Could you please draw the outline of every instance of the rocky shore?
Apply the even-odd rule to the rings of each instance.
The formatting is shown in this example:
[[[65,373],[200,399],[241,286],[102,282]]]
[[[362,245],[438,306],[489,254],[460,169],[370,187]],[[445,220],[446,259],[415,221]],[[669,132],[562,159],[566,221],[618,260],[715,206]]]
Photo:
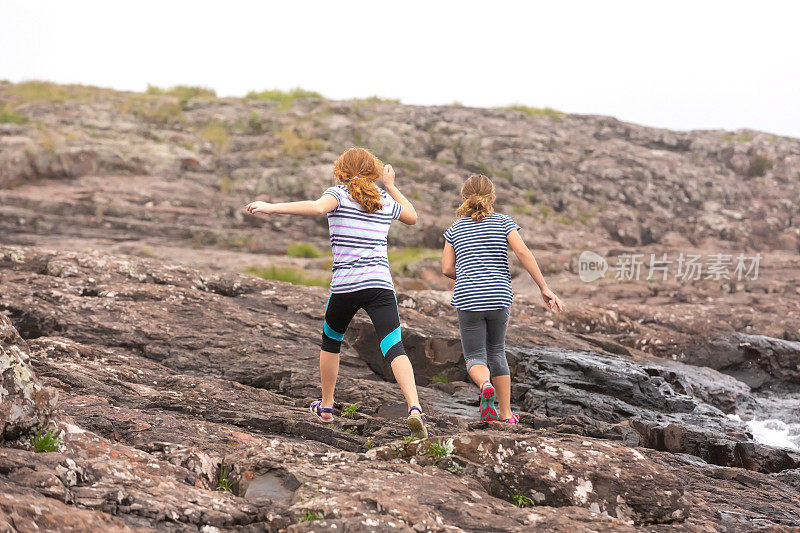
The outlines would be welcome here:
[[[0,124],[0,531],[628,531],[787,532],[800,530],[800,450],[759,442],[750,423],[753,418],[799,423],[796,400],[800,395],[800,268],[797,207],[786,194],[800,185],[800,141],[757,132],[669,132],[619,122],[611,118],[504,109],[422,108],[375,100],[336,102],[313,98],[290,102],[135,94],[83,87],[0,83],[0,106],[22,119]],[[367,317],[357,316],[344,342],[334,426],[321,426],[306,408],[318,395],[317,346],[326,291],[325,221],[277,218],[264,222],[242,217],[240,206],[254,197],[292,199],[311,197],[330,183],[330,163],[340,148],[364,143],[398,169],[398,182],[420,208],[420,226],[390,235],[405,340],[431,424],[430,440],[408,442],[402,397],[378,355]],[[436,272],[437,250],[464,175],[487,171],[500,184],[499,207],[519,222],[554,288],[568,304],[564,314],[552,315],[536,304],[536,294],[514,266],[515,302],[508,337],[513,401],[522,418],[519,428],[477,422],[477,390],[466,379],[455,317],[447,302],[450,285]],[[756,279],[618,280],[579,281],[576,257],[589,248],[610,259],[622,253],[760,253],[763,267]],[[37,438],[51,429],[53,451],[36,453]],[[286,253],[295,243],[315,253]]]

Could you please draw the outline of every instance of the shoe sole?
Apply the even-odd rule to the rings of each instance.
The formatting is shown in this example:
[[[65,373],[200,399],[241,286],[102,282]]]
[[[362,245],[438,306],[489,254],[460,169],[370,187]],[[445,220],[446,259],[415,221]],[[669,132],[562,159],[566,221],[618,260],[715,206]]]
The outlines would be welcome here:
[[[413,437],[417,439],[424,439],[428,437],[427,431],[423,422],[420,417],[416,416],[409,416],[407,419],[407,425]]]
[[[491,422],[499,419],[495,406],[495,388],[489,383],[484,386],[481,395],[482,400],[479,410],[481,421],[486,421]]]
[[[495,391],[494,387],[490,384],[488,384],[484,386],[482,393],[483,397],[488,400],[494,397],[495,395]]]

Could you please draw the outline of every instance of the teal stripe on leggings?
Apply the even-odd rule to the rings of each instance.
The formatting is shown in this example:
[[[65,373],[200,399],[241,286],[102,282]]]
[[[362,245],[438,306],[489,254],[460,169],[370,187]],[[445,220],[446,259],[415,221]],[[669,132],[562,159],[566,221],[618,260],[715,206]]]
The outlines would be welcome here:
[[[323,329],[325,335],[334,340],[339,341],[343,341],[344,334],[341,334],[332,329],[328,324],[326,320],[324,320],[324,324]],[[327,311],[331,297],[330,294],[326,303],[324,315],[327,314]]]
[[[401,328],[399,325],[397,328],[388,334],[384,338],[380,343],[380,347],[382,352],[385,358],[387,351],[401,341]]]

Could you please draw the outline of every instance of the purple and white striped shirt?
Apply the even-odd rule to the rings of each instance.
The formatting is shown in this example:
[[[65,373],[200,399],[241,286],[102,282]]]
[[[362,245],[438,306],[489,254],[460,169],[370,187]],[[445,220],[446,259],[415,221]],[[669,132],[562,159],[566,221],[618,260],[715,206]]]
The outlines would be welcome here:
[[[347,293],[369,288],[383,288],[394,290],[387,254],[387,236],[391,222],[400,216],[401,206],[390,197],[384,190],[380,189],[383,207],[374,213],[367,213],[350,195],[345,185],[336,185],[323,192],[337,199],[337,207],[328,213],[330,240],[334,257],[332,270],[331,293]]]

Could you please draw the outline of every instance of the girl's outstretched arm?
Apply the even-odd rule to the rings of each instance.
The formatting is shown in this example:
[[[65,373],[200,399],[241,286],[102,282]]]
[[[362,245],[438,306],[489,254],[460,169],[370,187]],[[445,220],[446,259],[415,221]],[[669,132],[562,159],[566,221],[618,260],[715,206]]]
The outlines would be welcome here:
[[[287,214],[309,216],[317,216],[325,214],[331,211],[337,207],[337,200],[329,194],[325,194],[316,201],[303,201],[279,203],[272,203],[257,201],[249,203],[245,208],[248,213],[264,217],[271,214]]]
[[[508,241],[513,251],[540,289],[544,302],[550,310],[556,310],[559,312],[563,309],[563,305],[560,299],[548,288],[543,275],[534,256],[527,246],[517,230],[513,230],[508,235]]]
[[[415,225],[419,219],[413,206],[410,202],[397,188],[394,184],[395,178],[395,172],[391,165],[387,164],[384,168],[382,177],[382,181],[386,190],[395,201],[401,205],[401,212],[399,218],[400,221],[408,225]]]

